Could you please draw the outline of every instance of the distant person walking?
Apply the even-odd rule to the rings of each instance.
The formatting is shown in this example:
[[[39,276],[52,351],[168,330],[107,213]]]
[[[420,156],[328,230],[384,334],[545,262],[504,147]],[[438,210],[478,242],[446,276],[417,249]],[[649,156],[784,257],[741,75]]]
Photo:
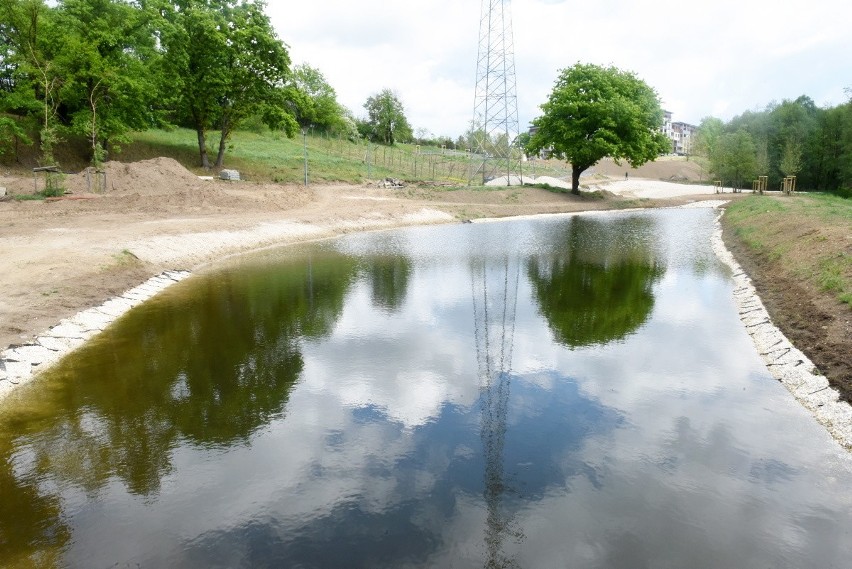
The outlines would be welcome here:
[[[628,180],[628,172],[625,172],[625,180]]]

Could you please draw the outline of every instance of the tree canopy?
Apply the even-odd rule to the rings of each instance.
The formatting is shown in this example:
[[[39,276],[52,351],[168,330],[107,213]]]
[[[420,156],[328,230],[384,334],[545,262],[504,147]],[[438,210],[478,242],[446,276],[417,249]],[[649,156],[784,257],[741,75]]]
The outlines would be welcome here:
[[[309,127],[318,129],[323,132],[341,131],[346,129],[346,110],[338,103],[335,90],[327,81],[321,71],[307,64],[300,64],[293,69],[288,92],[288,104],[300,127],[305,128]]]
[[[207,133],[219,131],[219,146],[215,164],[221,167],[231,133],[250,117],[293,136],[298,126],[287,98],[296,94],[287,88],[294,80],[287,46],[276,36],[262,0],[40,0],[0,0],[0,116],[4,138],[0,143],[4,152],[35,135],[41,147],[41,164],[54,163],[53,149],[60,140],[75,136],[87,139],[94,164],[127,139],[127,132],[172,124],[196,130],[202,166],[212,165],[207,155]],[[336,121],[352,131],[353,127],[319,72],[304,65],[301,83],[312,100],[316,123]]]
[[[721,136],[710,160],[711,171],[722,180],[730,182],[734,188],[742,188],[746,181],[751,181],[758,173],[757,149],[751,135],[743,128],[733,133],[726,133]]]
[[[632,73],[615,68],[579,63],[562,71],[547,101],[541,107],[543,115],[533,121],[535,131],[526,149],[532,153],[547,149],[567,160],[572,165],[572,193],[579,193],[579,178],[581,173],[605,157],[627,161],[633,168],[656,158],[671,146],[660,128],[663,121],[663,112],[656,92]]]
[[[396,141],[405,142],[411,139],[413,135],[412,129],[405,115],[403,106],[397,94],[387,88],[369,97],[364,105],[368,115],[365,123],[369,129],[369,133],[373,139],[384,144],[393,145]]]
[[[202,167],[210,167],[206,146],[206,131],[217,127],[221,137],[215,166],[222,166],[228,138],[241,121],[253,114],[261,116],[270,127],[283,129],[291,137],[297,129],[295,118],[285,111],[283,86],[290,74],[290,60],[286,47],[273,30],[262,1],[232,0],[159,0],[156,4],[159,17],[157,23],[162,40],[165,74],[174,94],[172,104],[178,118],[188,123],[196,130]]]
[[[755,176],[768,176],[770,188],[779,188],[782,177],[796,175],[799,189],[816,189],[839,192],[852,188],[852,100],[832,108],[819,109],[809,97],[801,96],[793,100],[784,100],[780,103],[773,102],[761,111],[747,111],[725,123],[718,118],[706,117],[699,126],[695,148],[698,159],[705,161],[713,175],[726,182],[736,184],[749,181]],[[737,147],[740,152],[732,152]]]

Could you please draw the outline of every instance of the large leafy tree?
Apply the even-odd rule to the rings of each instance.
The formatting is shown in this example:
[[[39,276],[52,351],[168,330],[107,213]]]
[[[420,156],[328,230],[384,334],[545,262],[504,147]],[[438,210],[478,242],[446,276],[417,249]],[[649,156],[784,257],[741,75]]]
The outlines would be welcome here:
[[[341,130],[345,121],[343,107],[338,103],[336,93],[324,76],[321,71],[306,64],[302,64],[294,67],[288,91],[288,105],[299,124],[303,128],[312,127],[324,132]]]
[[[603,158],[611,157],[617,160],[625,160],[634,168],[655,158],[669,149],[670,143],[659,129],[663,122],[663,112],[656,92],[632,73],[616,68],[579,63],[562,71],[546,103],[541,106],[543,114],[532,122],[536,129],[527,149],[536,152],[547,148],[564,157],[572,165],[572,192],[578,195],[580,174]]]
[[[2,62],[3,90],[0,94],[0,111],[21,117],[37,130],[42,152],[42,163],[53,163],[53,149],[58,139],[60,91],[65,78],[53,59],[63,44],[61,28],[56,25],[55,10],[50,8],[43,0],[0,0],[0,55]]]
[[[366,123],[369,127],[370,133],[374,139],[384,144],[392,145],[398,141],[402,142],[410,140],[413,135],[412,129],[405,115],[403,105],[396,93],[387,88],[369,97],[364,105],[368,115]]]
[[[56,54],[54,61],[64,78],[60,94],[66,114],[65,120],[73,133],[85,136],[90,142],[93,162],[97,164],[103,159],[108,145],[127,141],[126,133],[132,130],[142,130],[157,123],[157,118],[152,109],[157,93],[152,70],[158,57],[148,19],[143,11],[121,0],[64,0],[58,8],[57,23],[64,30],[63,49]]]
[[[107,142],[120,142],[129,130],[146,128],[155,122],[151,111],[156,89],[152,82],[152,60],[157,57],[154,39],[145,14],[138,5],[120,0],[66,0],[49,4],[40,0],[0,0],[0,82],[3,92],[0,102],[0,110],[15,116],[23,127],[38,131],[43,163],[53,163],[53,149],[63,133],[82,134],[91,140],[92,153],[101,157]]]
[[[751,135],[744,128],[735,132],[722,135],[714,152],[710,158],[711,172],[722,180],[730,182],[734,188],[741,188],[746,181],[751,180],[757,175],[758,162],[757,157],[757,149]]]
[[[296,124],[292,116],[284,110],[283,88],[289,76],[289,56],[285,45],[278,39],[264,10],[265,4],[259,0],[159,0],[155,5],[160,16],[161,38],[164,53],[168,92],[174,93],[172,104],[176,110],[178,119],[189,124],[196,130],[201,164],[205,168],[211,167],[206,147],[207,131],[216,127],[221,133],[216,165],[222,166],[229,136],[247,116],[260,115],[271,128],[283,128],[290,137],[295,134]]]
[[[282,89],[291,72],[289,55],[283,42],[277,37],[270,20],[264,11],[265,3],[259,0],[240,2],[224,13],[230,18],[227,24],[226,78],[219,116],[220,140],[216,163],[217,168],[222,166],[227,142],[232,132],[245,118],[258,114],[270,128],[284,130],[287,135],[292,137],[298,129],[294,117],[284,110]]]

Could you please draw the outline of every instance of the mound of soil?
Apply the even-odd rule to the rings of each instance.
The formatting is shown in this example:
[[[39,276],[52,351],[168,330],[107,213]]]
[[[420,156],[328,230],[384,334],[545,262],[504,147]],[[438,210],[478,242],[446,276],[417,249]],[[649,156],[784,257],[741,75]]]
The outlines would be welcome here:
[[[173,159],[164,157],[130,163],[126,163],[111,161],[104,164],[103,169],[105,175],[106,189],[105,193],[130,193],[144,195],[172,194],[181,191],[209,188],[209,182],[202,180]],[[92,192],[95,188],[96,181],[93,172],[84,170],[80,173],[68,176],[65,181],[66,189],[76,194]]]

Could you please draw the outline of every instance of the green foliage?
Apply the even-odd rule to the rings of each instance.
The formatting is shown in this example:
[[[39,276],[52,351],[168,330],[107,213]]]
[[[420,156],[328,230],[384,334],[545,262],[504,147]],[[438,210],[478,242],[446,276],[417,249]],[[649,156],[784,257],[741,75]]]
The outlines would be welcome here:
[[[718,148],[719,141],[724,131],[725,125],[720,119],[713,117],[704,117],[701,121],[695,136],[695,142],[693,146],[693,153],[709,162],[711,156],[715,154]]]
[[[629,218],[608,222],[576,216],[558,238],[561,251],[550,258],[534,258],[529,261],[527,271],[538,306],[546,318],[557,341],[573,348],[607,343],[623,339],[641,326],[648,319],[654,304],[653,285],[665,272],[664,268],[655,262],[645,240],[636,236],[649,236],[652,229],[647,219]],[[629,242],[616,242],[616,235],[632,235]],[[617,225],[629,225],[628,230],[620,234]]]
[[[290,137],[297,131],[297,122],[285,108],[285,94],[282,87],[289,76],[289,57],[286,47],[276,36],[268,17],[264,12],[265,3],[233,0],[157,0],[151,3],[155,10],[155,26],[163,47],[163,91],[173,94],[168,104],[174,109],[174,119],[196,130],[201,166],[210,168],[206,144],[207,130],[216,129],[220,132],[216,166],[222,166],[230,134],[248,117],[259,117],[271,128],[283,130]]]
[[[337,101],[336,92],[328,83],[321,71],[306,64],[295,66],[292,74],[291,83],[287,90],[288,106],[301,128],[314,128],[321,132],[337,132],[349,128],[345,121],[345,110]]]
[[[783,146],[779,166],[780,172],[786,176],[795,176],[801,170],[802,164],[802,146],[797,139],[793,138],[786,141]]]
[[[129,130],[149,127],[155,121],[150,105],[158,96],[150,81],[152,61],[156,58],[154,39],[144,13],[139,6],[117,0],[66,0],[50,5],[38,0],[4,0],[0,3],[3,25],[2,44],[2,66],[6,90],[0,98],[0,110],[16,115],[29,122],[28,128],[38,131],[43,164],[54,164],[54,150],[65,134],[81,134],[90,139],[93,158],[100,144],[104,151],[108,144],[122,141]]]
[[[146,14],[132,5],[114,0],[65,0],[57,7],[56,23],[63,31],[63,49],[57,52],[53,60],[63,80],[59,95],[64,105],[69,108],[67,127],[71,133],[82,135],[89,139],[92,163],[97,166],[105,159],[107,145],[126,142],[128,131],[144,129],[156,124],[156,117],[150,110],[157,98],[156,85],[149,70],[159,58]]]
[[[59,139],[57,114],[60,102],[59,90],[64,79],[53,58],[62,46],[62,30],[56,24],[55,12],[43,0],[1,0],[0,7],[2,30],[3,75],[8,89],[0,98],[0,110],[26,118],[38,124],[39,138],[43,164],[53,164],[53,148]]]
[[[396,142],[405,142],[411,140],[413,136],[412,129],[404,113],[404,108],[397,94],[389,89],[383,89],[382,91],[368,98],[364,106],[368,114],[366,125],[369,129],[370,138],[383,144],[392,145]]]
[[[794,100],[786,100],[768,105],[764,111],[748,111],[726,123],[712,118],[703,121],[697,136],[696,149],[701,155],[712,162],[713,149],[711,140],[720,139],[723,134],[733,134],[740,130],[748,132],[755,144],[758,175],[769,175],[769,188],[778,189],[782,178],[788,175],[797,175],[797,189],[818,189],[835,192],[852,186],[852,101],[831,108],[819,109],[809,97],[801,96]]]
[[[26,132],[17,121],[12,118],[0,116],[0,155],[4,154],[10,150],[16,140],[24,144],[28,145],[32,143]]]
[[[670,147],[668,140],[659,130],[663,117],[659,99],[655,91],[632,73],[615,68],[579,63],[562,71],[546,103],[541,106],[543,115],[532,122],[537,129],[527,147],[532,153],[547,149],[571,162],[572,168],[572,191],[579,194],[579,175],[604,157],[627,161],[632,167],[637,167],[667,151]]]
[[[730,183],[736,188],[742,188],[745,182],[749,182],[756,177],[758,164],[756,147],[750,134],[743,129],[733,133],[728,133],[721,136],[710,158],[710,164],[711,172],[720,179]]]

